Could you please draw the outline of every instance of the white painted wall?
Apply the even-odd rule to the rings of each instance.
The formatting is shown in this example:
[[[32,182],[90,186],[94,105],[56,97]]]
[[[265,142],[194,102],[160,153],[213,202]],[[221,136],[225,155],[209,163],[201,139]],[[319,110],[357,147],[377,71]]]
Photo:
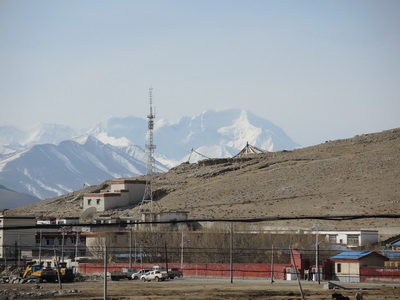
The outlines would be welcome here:
[[[83,198],[83,209],[85,210],[91,207],[95,207],[97,211],[103,211],[117,207],[121,207],[136,204],[141,202],[143,198],[144,191],[146,186],[145,181],[129,180],[116,180],[111,182],[110,190],[99,193],[85,194]]]
[[[35,217],[10,216],[6,216],[0,215],[0,258],[4,258],[5,256],[10,257],[14,256],[15,243],[17,242],[17,245],[22,247],[22,251],[26,254],[32,251],[35,246],[35,228],[30,229],[9,229],[5,230],[4,227],[32,226],[36,226],[36,221]]]
[[[367,244],[368,243],[375,243],[379,242],[379,238],[378,231],[365,230],[361,230],[359,231],[320,231],[318,234],[322,236],[325,235],[327,239],[327,241],[329,240],[328,236],[331,235],[336,235],[336,242],[337,244],[341,244],[348,245],[349,243],[349,239],[348,241],[349,236],[356,235],[358,236],[358,245],[356,246],[363,246]]]

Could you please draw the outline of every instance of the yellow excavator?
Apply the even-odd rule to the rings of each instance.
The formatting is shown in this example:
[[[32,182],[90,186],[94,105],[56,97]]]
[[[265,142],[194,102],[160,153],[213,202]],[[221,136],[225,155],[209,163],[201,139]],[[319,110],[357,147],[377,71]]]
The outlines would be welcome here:
[[[43,267],[43,264],[34,264],[37,262],[30,262],[26,267],[22,277],[28,279],[34,279],[38,282],[44,282],[42,281],[51,282],[56,282],[58,277],[57,276],[57,270],[52,269],[49,265],[47,267]]]
[[[28,279],[34,279],[38,282],[57,282],[60,275],[61,282],[73,282],[75,275],[72,268],[68,268],[66,262],[59,262],[58,267],[60,274],[58,274],[57,268],[52,268],[50,262],[48,262],[46,267],[43,267],[43,263],[38,264],[37,265],[35,261],[28,263],[26,267],[22,277]]]

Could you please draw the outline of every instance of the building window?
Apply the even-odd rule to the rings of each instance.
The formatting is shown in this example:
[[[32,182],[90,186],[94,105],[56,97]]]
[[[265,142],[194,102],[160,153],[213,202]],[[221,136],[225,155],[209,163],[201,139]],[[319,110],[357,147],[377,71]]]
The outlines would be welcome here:
[[[38,236],[36,239],[36,244],[39,245],[40,243],[40,238]]]
[[[96,204],[99,205],[100,205],[100,199],[96,199]]]
[[[359,235],[349,235],[351,234],[347,235],[347,245],[350,246],[359,246]]]
[[[86,238],[82,238],[81,236],[80,240],[80,244],[85,245],[86,245]]]
[[[91,205],[91,199],[88,199],[88,205]]]
[[[74,246],[75,245],[77,240],[76,237],[71,237],[71,242]]]
[[[58,238],[58,245],[62,245],[63,241],[63,239],[62,238]]]
[[[329,243],[334,244],[338,243],[337,242],[337,235],[335,234],[330,234],[329,237]]]
[[[341,263],[337,263],[337,273],[341,273]]]
[[[54,238],[48,238],[50,239],[46,239],[46,245],[54,245]]]

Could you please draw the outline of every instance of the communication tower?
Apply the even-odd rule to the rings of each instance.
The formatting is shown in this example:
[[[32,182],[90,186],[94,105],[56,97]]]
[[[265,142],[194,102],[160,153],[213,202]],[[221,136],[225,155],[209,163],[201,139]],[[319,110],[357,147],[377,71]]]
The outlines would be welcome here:
[[[153,142],[153,134],[155,114],[153,112],[152,97],[152,88],[149,88],[149,94],[150,112],[147,116],[148,122],[148,133],[146,145],[147,152],[148,156],[147,163],[147,177],[145,189],[143,197],[140,208],[141,212],[147,211],[149,212],[153,212],[153,193],[152,188],[153,176],[155,168],[154,150],[156,147]]]

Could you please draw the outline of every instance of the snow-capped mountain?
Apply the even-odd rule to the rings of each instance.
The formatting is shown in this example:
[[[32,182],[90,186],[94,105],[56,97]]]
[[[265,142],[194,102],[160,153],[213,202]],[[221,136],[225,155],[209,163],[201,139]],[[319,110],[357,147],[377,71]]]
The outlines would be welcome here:
[[[300,146],[295,143],[278,127],[272,123],[253,114],[245,110],[235,109],[226,109],[218,111],[207,111],[195,117],[186,117],[174,122],[168,122],[161,120],[156,123],[155,138],[158,154],[162,155],[167,158],[180,162],[186,161],[191,153],[192,148],[198,152],[208,157],[226,157],[233,156],[246,145],[247,142],[267,151],[274,151],[286,149],[293,149]]]
[[[0,155],[5,155],[17,152],[28,148],[33,145],[49,143],[52,144],[58,143],[64,140],[72,139],[74,137],[80,134],[81,131],[75,130],[67,126],[55,124],[39,123],[27,131],[23,131],[13,127],[9,126],[0,127]]]
[[[0,165],[0,180],[1,184],[12,190],[23,192],[33,195],[41,199],[61,195],[82,188],[83,184],[92,185],[97,184],[105,180],[110,179],[137,176],[146,173],[147,169],[146,162],[135,158],[124,151],[113,146],[103,143],[91,136],[88,136],[79,142],[68,140],[55,145],[51,144],[46,144],[36,145],[31,148],[18,153],[2,161]],[[145,157],[143,150],[137,147],[136,152],[142,152],[140,156]],[[165,171],[166,168],[158,164],[158,171]]]
[[[42,199],[59,195],[81,188],[83,184],[97,184],[107,179],[138,176],[146,173],[147,154],[140,145],[145,145],[147,132],[147,119],[130,116],[125,118],[111,118],[94,126],[81,135],[82,130],[74,130],[66,126],[46,124],[39,125],[26,133],[11,127],[0,127],[0,183],[10,189],[31,194]],[[247,143],[268,151],[296,148],[300,146],[294,142],[277,126],[245,110],[237,109],[226,109],[217,111],[207,111],[195,117],[183,117],[174,121],[156,120],[154,131],[154,142],[156,146],[155,156],[157,163],[157,171],[164,171],[184,161],[194,162],[205,157],[228,157],[236,155]]]

